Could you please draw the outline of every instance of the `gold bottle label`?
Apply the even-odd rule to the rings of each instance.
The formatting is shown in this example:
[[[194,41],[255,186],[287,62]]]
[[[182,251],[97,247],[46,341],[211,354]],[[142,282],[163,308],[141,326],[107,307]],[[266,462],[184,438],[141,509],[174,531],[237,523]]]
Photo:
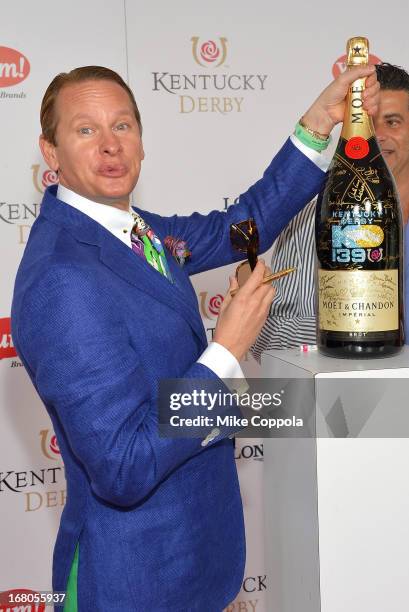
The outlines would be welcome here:
[[[374,130],[372,120],[363,108],[363,102],[362,95],[365,88],[365,79],[358,79],[352,83],[347,96],[343,126],[341,135],[347,142],[354,138],[360,137],[367,140],[374,135]],[[367,39],[363,37],[355,37],[348,40],[347,47],[347,67],[367,65],[369,56],[369,44]],[[347,156],[352,158],[355,147],[356,155],[355,159],[359,159],[359,141],[352,141],[349,148],[352,154]],[[363,150],[361,157],[365,156]]]
[[[319,328],[326,331],[351,332],[378,332],[396,330],[399,326],[398,273],[396,269],[378,271],[358,270],[347,270],[337,271],[318,269],[318,298]]]

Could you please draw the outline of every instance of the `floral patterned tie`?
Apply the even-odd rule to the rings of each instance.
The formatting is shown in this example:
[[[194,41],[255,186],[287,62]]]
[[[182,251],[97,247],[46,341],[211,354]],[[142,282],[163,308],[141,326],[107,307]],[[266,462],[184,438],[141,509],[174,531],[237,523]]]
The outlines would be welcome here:
[[[160,240],[149,225],[141,218],[139,214],[132,211],[131,213],[134,220],[134,225],[131,232],[131,238],[132,250],[139,256],[143,258],[154,268],[163,275],[167,277],[170,282],[173,282],[166,258],[165,252]]]

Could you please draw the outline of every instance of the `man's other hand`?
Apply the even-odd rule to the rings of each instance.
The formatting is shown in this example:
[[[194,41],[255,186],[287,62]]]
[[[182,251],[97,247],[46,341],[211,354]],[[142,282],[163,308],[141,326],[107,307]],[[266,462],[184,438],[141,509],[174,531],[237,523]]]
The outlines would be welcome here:
[[[236,277],[230,277],[230,285],[223,302],[218,319],[213,340],[226,348],[240,361],[244,356],[257,337],[268,315],[271,304],[275,294],[275,288],[270,285],[263,285],[262,281],[267,270],[263,260],[259,259],[257,265],[249,278],[233,297],[229,293],[238,287]]]

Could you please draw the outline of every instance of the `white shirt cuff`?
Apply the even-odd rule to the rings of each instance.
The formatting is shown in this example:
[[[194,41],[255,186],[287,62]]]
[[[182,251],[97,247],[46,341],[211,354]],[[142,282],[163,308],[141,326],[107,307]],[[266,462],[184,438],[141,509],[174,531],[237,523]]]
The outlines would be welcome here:
[[[307,146],[298,139],[295,134],[291,134],[290,138],[293,144],[316,165],[324,172],[326,172],[329,166],[331,160],[325,155]]]
[[[216,374],[220,378],[224,380],[231,392],[236,392],[240,395],[246,392],[249,387],[239,363],[229,350],[216,342],[211,342],[197,361],[206,366]],[[221,433],[217,427],[201,442],[202,446],[206,445]],[[236,381],[229,385],[229,379],[242,379],[240,381]],[[235,434],[228,436],[231,440]]]
[[[240,378],[244,379],[245,377],[239,363],[230,351],[220,344],[216,342],[211,342],[202,354],[198,360],[198,362],[206,366],[216,374],[220,379],[236,379]]]

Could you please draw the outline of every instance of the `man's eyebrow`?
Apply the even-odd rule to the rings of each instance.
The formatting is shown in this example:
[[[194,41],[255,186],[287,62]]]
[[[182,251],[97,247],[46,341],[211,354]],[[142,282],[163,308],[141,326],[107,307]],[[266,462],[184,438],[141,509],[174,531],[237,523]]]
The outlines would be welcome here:
[[[403,119],[403,117],[400,113],[394,112],[396,113],[388,113],[384,115],[384,118],[389,119],[394,118],[398,118]]]
[[[72,117],[71,122],[73,122],[77,120],[88,119],[92,119],[92,115],[84,113],[78,113]]]
[[[116,116],[134,116],[134,114],[133,110],[129,109],[121,109],[116,112]]]
[[[94,116],[92,114],[86,113],[78,113],[72,117],[71,122],[72,122],[79,120],[95,120]],[[128,109],[119,109],[115,114],[116,118],[123,117],[133,117],[134,115],[133,111],[132,111]]]

